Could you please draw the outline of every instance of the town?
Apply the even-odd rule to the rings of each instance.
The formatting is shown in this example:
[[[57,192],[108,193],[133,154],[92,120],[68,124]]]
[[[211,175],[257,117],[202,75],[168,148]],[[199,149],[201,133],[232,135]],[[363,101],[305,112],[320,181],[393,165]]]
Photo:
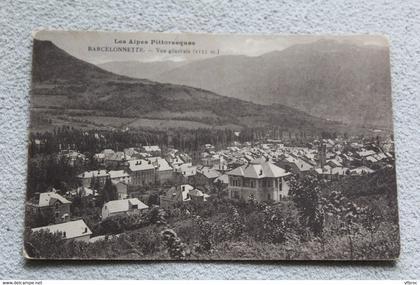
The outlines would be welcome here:
[[[228,145],[217,147],[209,143],[199,146],[196,151],[179,150],[169,146],[145,145],[113,149],[107,148],[90,155],[86,155],[70,144],[59,144],[51,159],[56,166],[51,172],[59,171],[58,166],[67,169],[65,173],[73,183],[61,181],[57,184],[66,186],[46,185],[46,189],[29,190],[26,206],[26,224],[30,235],[39,232],[59,233],[61,240],[91,244],[108,241],[118,237],[131,229],[142,230],[142,225],[149,226],[150,222],[136,220],[131,227],[112,226],[112,219],[125,218],[166,216],[167,220],[174,219],[180,221],[183,217],[194,220],[194,209],[204,209],[206,204],[240,201],[252,201],[278,207],[288,207],[291,202],[291,180],[301,180],[307,177],[315,177],[325,185],[339,182],[352,177],[363,179],[385,169],[394,171],[394,145],[391,137],[383,138],[376,137],[372,138],[337,136],[333,138],[312,138],[296,147],[284,140],[265,138],[263,140],[239,142],[234,140]],[[32,149],[41,149],[43,142],[36,138],[32,143]],[[29,171],[28,184],[30,183],[31,170]],[[177,240],[176,233],[170,232]],[[101,135],[95,132],[96,138]]]

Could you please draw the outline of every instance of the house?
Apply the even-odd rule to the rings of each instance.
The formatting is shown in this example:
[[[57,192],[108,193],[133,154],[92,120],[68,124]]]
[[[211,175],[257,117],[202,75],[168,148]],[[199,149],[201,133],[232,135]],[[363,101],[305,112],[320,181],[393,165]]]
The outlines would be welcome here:
[[[326,179],[330,179],[331,180],[336,179],[336,180],[350,174],[350,172],[349,168],[343,167],[331,167],[330,165],[326,165],[322,168],[316,168],[315,170],[316,174],[321,177]]]
[[[389,160],[390,156],[389,156],[385,153],[381,151],[376,152],[373,150],[363,150],[358,152],[357,151],[357,156],[361,158],[361,160],[362,164],[366,166],[383,165]]]
[[[142,149],[144,152],[148,153],[153,156],[160,156],[161,154],[161,150],[159,146],[155,145],[151,146],[143,146]]]
[[[109,176],[109,175],[106,170],[95,170],[91,171],[86,171],[78,175],[77,177],[81,183],[83,187],[91,187],[93,179],[94,181],[94,178],[98,184],[99,182],[99,187],[103,187],[104,183],[105,185],[106,180]]]
[[[194,179],[197,173],[197,166],[192,166],[191,163],[187,163],[182,165],[175,169],[173,175],[175,184],[176,183],[183,184],[187,184],[195,182],[194,181]]]
[[[134,185],[139,186],[143,186],[155,184],[155,167],[152,163],[151,161],[143,160],[144,159],[140,159],[138,160],[134,160],[128,161],[129,164],[128,171],[130,175],[131,179],[131,184]]]
[[[342,162],[339,161],[339,156],[335,157],[337,158],[327,160],[326,163],[328,165],[332,167],[333,168],[338,167],[342,167],[342,165],[343,167]]]
[[[201,164],[208,167],[212,167],[216,165],[219,165],[221,168],[221,165],[225,165],[226,163],[226,161],[224,161],[223,157],[219,156],[221,155],[215,154],[211,155],[206,152],[203,152],[201,156]]]
[[[137,149],[136,149],[132,147],[128,148],[126,148],[125,147],[124,152],[128,158],[129,157],[130,157],[138,153]]]
[[[138,199],[136,198],[132,198],[130,199],[116,200],[110,201],[104,204],[102,208],[102,220],[103,220],[109,217],[122,214],[129,214],[138,213],[142,211],[143,210],[148,209],[148,206],[146,205]]]
[[[103,163],[105,159],[105,154],[103,153],[97,153],[95,154],[94,154],[93,158],[96,162],[101,163]]]
[[[104,161],[108,159],[112,156],[113,156],[115,152],[111,149],[104,149],[101,153],[97,153],[94,155],[94,159],[99,163],[103,163]]]
[[[124,182],[113,182],[116,188],[118,200],[120,200],[128,198],[128,184]]]
[[[362,166],[355,168],[349,171],[351,175],[356,175],[360,176],[370,174],[376,172],[370,168],[366,166]]]
[[[192,160],[191,156],[186,153],[179,153],[178,155],[182,161],[184,161],[186,163],[191,163],[192,161]]]
[[[83,165],[87,160],[86,156],[74,150],[61,150],[58,156],[61,159],[65,160],[68,165],[72,166]]]
[[[217,171],[224,173],[225,172],[228,170],[228,163],[226,159],[222,156],[220,156],[220,158],[219,163],[213,165],[212,168]]]
[[[97,196],[99,195],[98,191],[96,191],[88,187],[84,187],[82,186],[75,189],[70,192],[73,196],[77,195],[81,197]]]
[[[207,167],[203,167],[199,169],[197,169],[196,181],[198,185],[211,185],[215,179],[221,175],[221,173],[216,170],[212,168]]]
[[[70,217],[70,208],[71,202],[65,198],[58,194],[54,192],[46,192],[41,194],[32,201],[27,204],[30,209],[34,215],[40,215],[44,217],[50,221],[56,223],[61,223],[69,221]]]
[[[229,182],[228,190],[230,199],[248,199],[252,196],[258,201],[279,201],[283,198],[288,196],[289,186],[286,177],[290,174],[283,169],[275,165],[271,162],[265,159],[257,159],[252,161],[248,164],[234,169],[228,172]]]
[[[147,161],[151,161],[153,165],[155,168],[155,181],[158,183],[163,184],[168,182],[172,180],[173,176],[173,169],[166,160],[160,157],[150,157],[152,158],[147,158]]]
[[[185,185],[176,186],[169,189],[164,195],[160,195],[160,206],[165,209],[173,209],[177,204],[182,203],[190,202],[206,201],[209,195],[205,194],[201,191],[188,184],[183,184]]]
[[[359,157],[361,158],[365,158],[376,154],[376,152],[372,150],[367,150],[363,149],[363,150],[356,152]]]
[[[205,149],[210,151],[215,150],[215,147],[211,144],[205,144],[204,147]]]
[[[172,167],[176,168],[184,164],[185,163],[180,156],[176,155],[167,155],[166,158],[168,162],[172,165]]]
[[[124,170],[112,170],[108,172],[108,173],[112,182],[115,184],[119,182],[123,182],[123,183],[127,184],[131,183],[131,178],[129,174],[129,173]]]
[[[104,162],[105,166],[111,168],[118,168],[122,167],[125,163],[126,161],[130,159],[130,157],[125,154],[127,153],[119,151],[106,156],[105,155]]]
[[[55,233],[62,232],[62,238],[66,240],[73,240],[78,241],[89,242],[90,237],[92,233],[88,227],[83,220],[76,220],[58,224],[41,227],[35,228],[32,229],[32,232],[44,231],[48,231],[51,233]]]
[[[291,172],[296,174],[299,175],[305,174],[311,171],[314,167],[314,166],[309,163],[301,158],[297,157],[293,155],[286,155],[284,158],[276,162],[276,165],[286,170],[286,172]]]
[[[175,186],[169,189],[164,195],[160,195],[160,206],[165,209],[172,209],[177,203],[181,203],[190,201],[192,199],[189,195],[189,191],[194,189],[194,187],[188,184],[183,184],[185,185]]]

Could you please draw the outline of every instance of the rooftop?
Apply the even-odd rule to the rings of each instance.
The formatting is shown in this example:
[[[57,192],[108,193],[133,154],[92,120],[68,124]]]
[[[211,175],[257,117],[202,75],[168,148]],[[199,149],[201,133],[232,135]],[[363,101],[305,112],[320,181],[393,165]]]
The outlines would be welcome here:
[[[104,204],[104,208],[105,206],[108,210],[110,214],[111,213],[125,212],[131,209],[133,205],[137,205],[137,209],[146,209],[149,207],[146,205],[138,199],[136,198],[130,198],[132,199],[116,200],[110,201]]]
[[[268,161],[262,159],[258,159],[253,161],[247,165],[238,167],[227,173],[229,175],[233,175],[245,177],[250,178],[276,178],[285,176],[290,175],[285,170],[279,167]]]
[[[58,194],[54,192],[46,192],[44,193],[40,193],[39,200],[39,207],[47,207],[53,205],[53,203],[57,200],[63,204],[68,204],[72,203],[65,198]]]
[[[99,177],[108,176],[108,174],[106,170],[94,170],[92,171],[86,171],[78,175],[79,178],[88,178]]]
[[[110,178],[113,179],[123,177],[129,176],[129,174],[124,170],[113,170],[109,171]]]
[[[52,233],[62,232],[64,236],[65,239],[69,239],[92,234],[91,230],[88,227],[83,220],[75,220],[77,221],[72,221],[64,223],[51,225],[37,228],[33,228],[32,231],[35,232],[43,230],[47,230]]]
[[[133,160],[129,161],[129,168],[131,171],[135,171],[150,170],[154,169],[155,167],[152,163],[146,160],[141,159],[139,160]]]

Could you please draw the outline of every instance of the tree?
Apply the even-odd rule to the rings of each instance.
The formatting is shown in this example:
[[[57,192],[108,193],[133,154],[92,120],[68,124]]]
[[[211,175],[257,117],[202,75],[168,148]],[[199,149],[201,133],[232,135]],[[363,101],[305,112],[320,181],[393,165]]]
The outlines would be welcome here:
[[[216,195],[219,199],[223,197],[225,193],[226,187],[222,181],[221,180],[217,180],[214,184],[214,186],[213,188],[216,193]]]
[[[151,195],[150,193],[147,204],[150,206],[155,205],[160,205],[160,201],[159,194],[157,193],[152,193]]]
[[[45,226],[49,224],[54,223],[55,219],[54,218],[54,213],[52,208],[46,209],[42,211],[37,211],[34,213],[31,209],[27,208],[25,210],[25,225],[30,228],[33,228]]]
[[[52,233],[47,230],[42,230],[34,232],[27,230],[25,233],[25,241],[24,245],[26,254],[30,257],[35,258],[53,258],[63,258],[63,249],[66,241],[62,238],[62,232]]]
[[[108,176],[107,178],[103,188],[102,194],[104,202],[105,203],[109,201],[115,200],[119,199],[118,198],[116,187],[112,182],[110,178]]]
[[[164,229],[161,233],[162,240],[163,242],[166,246],[168,250],[169,256],[173,259],[178,259],[180,260],[185,259],[186,256],[185,245],[177,235],[175,231],[171,229],[167,228],[168,229]]]
[[[207,251],[211,250],[213,244],[212,237],[213,232],[212,231],[212,224],[209,222],[204,220],[199,216],[195,216],[195,221],[199,228],[199,246],[196,250],[203,251]]]
[[[292,176],[290,180],[290,194],[300,214],[300,221],[302,225],[308,228],[316,235],[321,235],[323,230],[324,216],[323,210],[321,206],[321,181],[314,175],[310,174],[300,178],[296,176]]]

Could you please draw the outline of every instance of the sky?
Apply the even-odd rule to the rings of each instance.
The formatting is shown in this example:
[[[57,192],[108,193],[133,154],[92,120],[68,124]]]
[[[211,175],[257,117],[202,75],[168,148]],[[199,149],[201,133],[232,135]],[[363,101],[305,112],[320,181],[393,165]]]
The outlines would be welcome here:
[[[389,45],[385,37],[377,35],[330,35],[326,36],[314,35],[252,35],[177,33],[152,33],[130,32],[100,32],[41,30],[33,33],[34,38],[40,40],[49,40],[65,51],[78,58],[94,64],[99,64],[114,61],[138,61],[142,62],[198,60],[220,55],[235,55],[258,56],[269,52],[282,50],[296,44],[308,44],[323,39],[358,45],[372,45],[384,47]],[[188,46],[151,44],[151,40],[178,41],[195,41],[195,46]],[[118,47],[131,48],[137,48],[136,52],[113,51]],[[189,50],[189,54],[181,53],[168,53],[169,49],[182,50]],[[138,41],[147,41],[147,44],[130,44],[129,40]],[[164,53],[158,52],[156,48],[167,51]],[[104,51],[104,47],[114,52]],[[97,52],[97,46],[102,48]],[[204,55],[203,51],[208,51]]]

